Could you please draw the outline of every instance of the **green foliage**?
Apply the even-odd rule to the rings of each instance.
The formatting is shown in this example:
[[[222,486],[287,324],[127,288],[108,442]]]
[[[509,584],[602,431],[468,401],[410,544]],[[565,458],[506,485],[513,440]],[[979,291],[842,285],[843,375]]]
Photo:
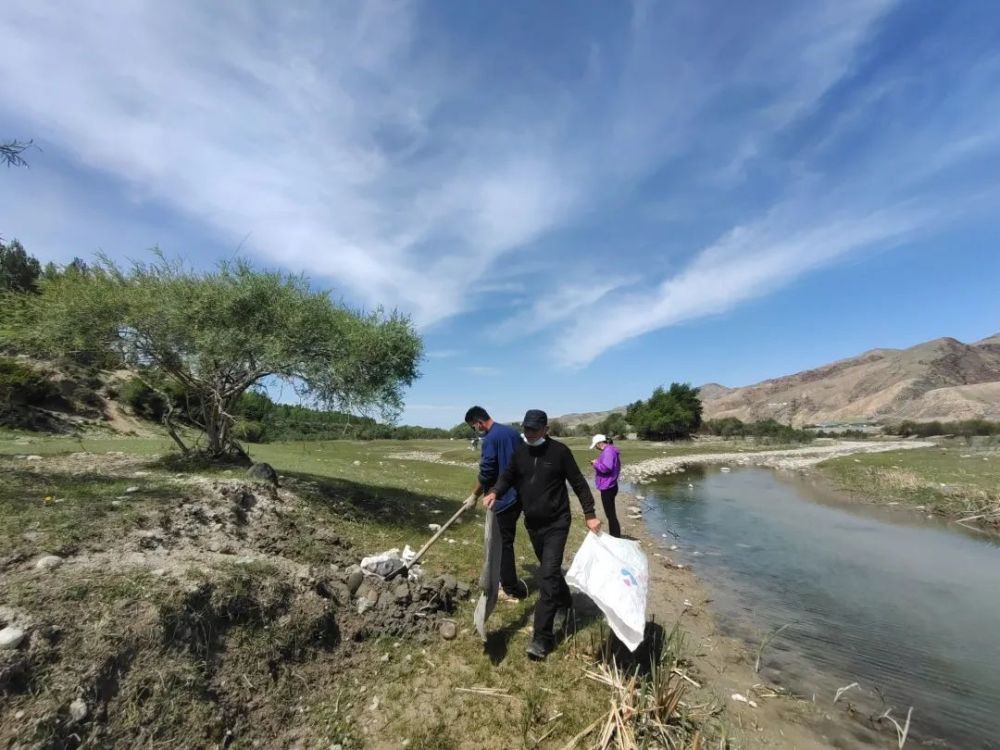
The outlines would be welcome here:
[[[117,399],[131,408],[138,416],[158,421],[162,420],[170,404],[177,412],[177,416],[183,421],[191,421],[186,417],[190,401],[182,386],[173,381],[156,382],[156,388],[151,387],[142,378],[132,378],[121,386]]]
[[[548,428],[549,432],[552,436],[559,437],[569,436],[570,432],[566,427],[562,421],[556,419],[549,422]]]
[[[714,435],[726,438],[743,437],[747,435],[746,425],[740,419],[733,417],[726,417],[721,419],[707,420],[701,430],[707,434]]]
[[[449,431],[448,436],[457,439],[463,439],[467,440],[472,439],[475,435],[475,431],[464,422],[460,422]]]
[[[628,407],[625,417],[626,421],[635,427],[641,439],[669,440],[688,439],[701,425],[702,406],[697,389],[687,384],[672,383],[668,391],[661,387],[656,388],[649,400],[635,402]]]
[[[25,251],[21,243],[14,239],[8,245],[0,241],[0,293],[14,293],[19,294],[36,292],[38,280],[41,275],[41,267],[39,261]]]
[[[972,419],[963,421],[947,422],[934,421],[926,422],[904,421],[894,427],[890,426],[885,426],[885,432],[905,437],[915,436],[920,437],[927,437],[945,435],[953,435],[965,437],[1000,435],[1000,423],[983,419]]]
[[[190,403],[186,416],[206,433],[209,453],[216,456],[240,450],[232,433],[233,414],[245,392],[267,379],[280,379],[327,408],[355,412],[375,409],[384,417],[394,417],[402,407],[402,390],[416,378],[422,345],[408,318],[398,314],[364,313],[335,304],[327,293],[312,291],[306,278],[275,272],[257,271],[244,261],[221,264],[215,272],[198,273],[160,256],[152,265],[137,263],[125,271],[106,259],[90,270],[80,266],[42,283],[38,295],[21,295],[12,307],[12,326],[2,334],[17,346],[51,356],[106,357],[113,353],[148,379],[177,384]],[[187,448],[175,431],[171,435],[186,452]]]
[[[596,429],[594,425],[587,423],[579,423],[572,431],[573,436],[578,437],[589,437],[596,433]]]
[[[259,421],[241,419],[237,419],[234,428],[234,432],[237,439],[249,443],[262,443],[266,442],[267,429],[265,424]]]
[[[602,433],[612,438],[624,436],[628,429],[628,424],[624,414],[618,413],[612,413],[597,426],[596,432]]]
[[[761,442],[791,443],[811,442],[817,436],[809,431],[782,424],[773,419],[763,420],[747,424],[735,417],[725,417],[720,419],[708,420],[702,425],[702,433],[727,438],[754,438]]]
[[[0,358],[0,410],[13,404],[32,405],[41,405],[59,396],[59,389],[43,374],[31,367],[12,359]]]

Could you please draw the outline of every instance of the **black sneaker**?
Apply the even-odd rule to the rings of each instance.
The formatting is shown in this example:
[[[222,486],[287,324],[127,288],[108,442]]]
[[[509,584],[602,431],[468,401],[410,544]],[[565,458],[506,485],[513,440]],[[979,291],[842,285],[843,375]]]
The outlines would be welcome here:
[[[540,661],[545,659],[550,651],[547,645],[539,639],[533,639],[527,650],[527,654],[529,658],[536,661]]]

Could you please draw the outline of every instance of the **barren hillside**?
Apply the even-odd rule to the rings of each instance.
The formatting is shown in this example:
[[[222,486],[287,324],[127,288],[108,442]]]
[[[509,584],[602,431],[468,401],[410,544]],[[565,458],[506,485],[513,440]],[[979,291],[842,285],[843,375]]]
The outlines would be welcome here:
[[[730,388],[712,382],[701,387],[706,419],[732,416],[748,421],[772,418],[797,425],[831,421],[873,420],[885,422],[907,419],[922,420],[954,420],[974,418],[1000,419],[1000,333],[972,344],[966,344],[953,338],[940,338],[905,349],[876,349],[814,369],[744,387]],[[609,411],[560,417],[565,424],[601,421]]]

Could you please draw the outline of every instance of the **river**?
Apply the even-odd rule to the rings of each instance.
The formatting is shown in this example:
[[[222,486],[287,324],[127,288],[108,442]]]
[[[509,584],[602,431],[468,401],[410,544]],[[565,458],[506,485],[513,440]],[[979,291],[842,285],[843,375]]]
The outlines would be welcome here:
[[[659,536],[670,531],[678,536],[661,539],[676,561],[691,564],[710,593],[722,629],[756,647],[768,632],[792,622],[763,652],[761,676],[829,707],[838,687],[860,683],[841,698],[840,711],[849,699],[862,712],[879,714],[889,707],[901,724],[912,705],[911,738],[907,744],[965,749],[1000,748],[1000,544],[917,514],[848,502],[825,488],[764,469],[696,468],[630,489],[640,495],[650,530]]]

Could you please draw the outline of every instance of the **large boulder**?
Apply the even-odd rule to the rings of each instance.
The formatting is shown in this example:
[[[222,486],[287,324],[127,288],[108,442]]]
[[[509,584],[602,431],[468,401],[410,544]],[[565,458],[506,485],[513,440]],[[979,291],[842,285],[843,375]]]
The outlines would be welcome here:
[[[255,481],[266,482],[277,488],[278,484],[278,475],[271,465],[262,462],[253,464],[247,471],[248,478]]]

